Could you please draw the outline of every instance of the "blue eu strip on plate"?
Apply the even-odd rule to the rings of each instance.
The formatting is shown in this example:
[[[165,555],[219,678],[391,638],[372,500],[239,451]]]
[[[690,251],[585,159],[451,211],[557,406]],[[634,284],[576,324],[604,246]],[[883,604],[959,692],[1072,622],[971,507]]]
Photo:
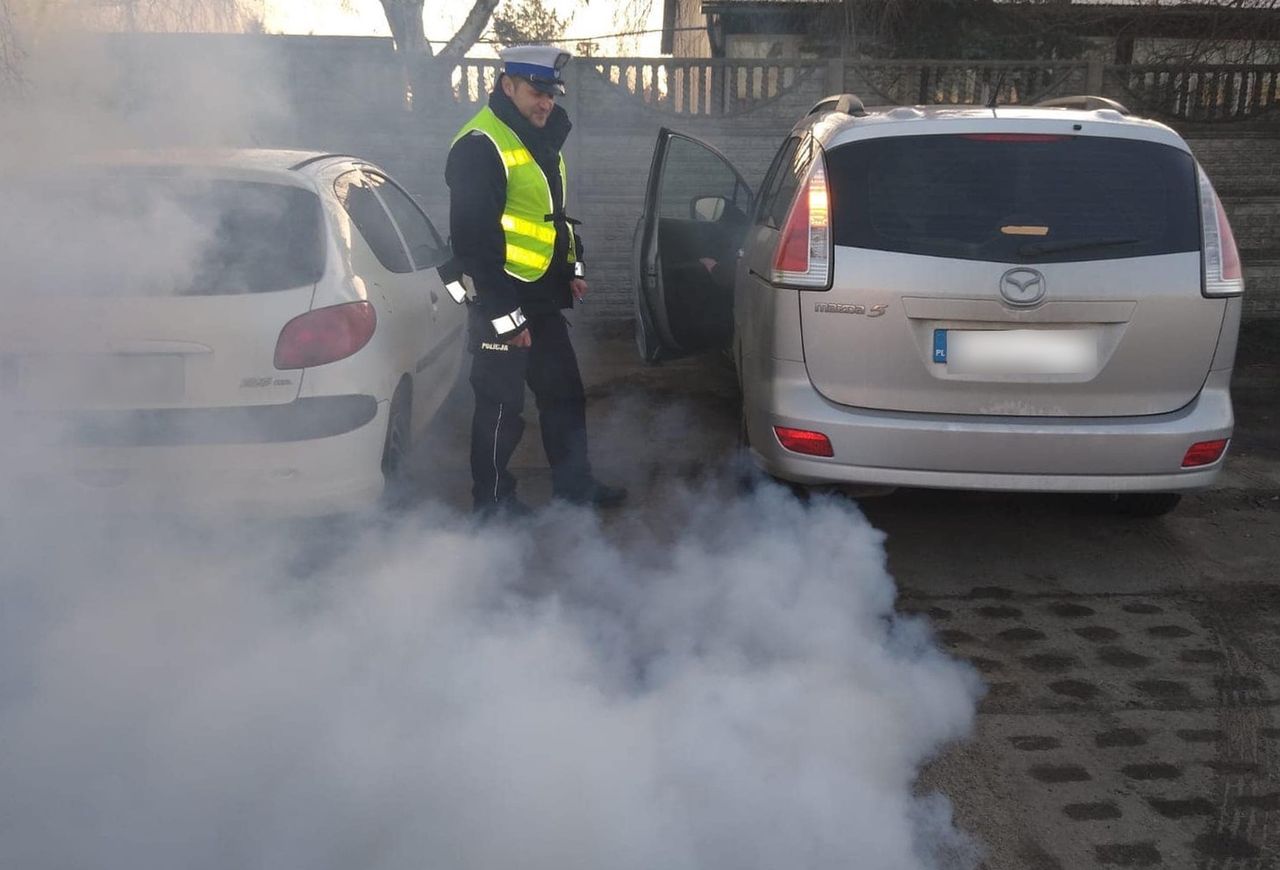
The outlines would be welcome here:
[[[947,362],[947,330],[943,329],[935,329],[933,335],[934,339],[933,346],[933,363],[944,364]]]

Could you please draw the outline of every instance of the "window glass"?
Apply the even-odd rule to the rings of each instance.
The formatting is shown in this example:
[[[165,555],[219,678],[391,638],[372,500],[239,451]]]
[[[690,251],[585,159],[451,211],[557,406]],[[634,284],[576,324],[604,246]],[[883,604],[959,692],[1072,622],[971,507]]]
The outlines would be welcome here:
[[[750,206],[750,192],[742,185],[733,169],[720,157],[700,144],[675,135],[668,144],[657,206],[659,218],[694,219],[693,205],[696,200],[716,196],[726,199],[726,214],[737,214],[745,216]]]
[[[203,173],[172,170],[127,169],[109,174],[73,173],[43,189],[46,210],[54,214],[51,204],[59,203],[59,232],[76,241],[78,255],[44,266],[43,272],[58,275],[61,284],[141,295],[215,296],[269,292],[310,285],[320,280],[326,263],[321,200],[313,191],[289,185],[221,179]],[[16,247],[2,252],[7,270],[24,275],[38,251]]]
[[[447,257],[445,246],[430,221],[409,195],[386,177],[376,173],[366,171],[365,176],[383,201],[403,236],[415,268],[419,270],[440,265]]]
[[[772,209],[782,183],[799,143],[797,138],[793,137],[786,140],[775,157],[763,183],[756,213],[756,224],[772,224]]]
[[[1032,263],[1124,258],[1195,251],[1201,246],[1194,161],[1188,153],[1168,146],[1136,140],[1083,136],[1019,137],[992,135],[939,135],[874,139],[838,147],[827,153],[835,245],[955,258]]]
[[[335,193],[358,231],[383,267],[392,272],[405,273],[413,271],[411,263],[395,226],[374,193],[372,188],[361,172],[354,170],[340,176],[335,183]]]

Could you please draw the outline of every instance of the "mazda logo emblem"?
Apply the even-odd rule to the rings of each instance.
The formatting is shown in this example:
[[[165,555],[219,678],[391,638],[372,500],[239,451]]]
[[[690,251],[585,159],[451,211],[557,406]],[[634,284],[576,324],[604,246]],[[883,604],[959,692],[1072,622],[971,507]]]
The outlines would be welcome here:
[[[1003,298],[1011,305],[1026,306],[1037,304],[1044,296],[1046,289],[1044,276],[1037,270],[1025,268],[1015,268],[1004,273],[1000,281],[1000,291]]]

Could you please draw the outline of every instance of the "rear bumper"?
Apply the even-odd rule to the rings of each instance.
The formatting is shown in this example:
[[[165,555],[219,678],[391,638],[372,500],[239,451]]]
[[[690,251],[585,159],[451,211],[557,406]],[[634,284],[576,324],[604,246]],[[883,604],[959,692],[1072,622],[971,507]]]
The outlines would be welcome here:
[[[1230,438],[1234,423],[1229,392],[1230,370],[1212,372],[1200,394],[1187,406],[1170,414],[1120,418],[1003,418],[873,411],[840,406],[825,399],[812,387],[802,362],[773,360],[772,378],[760,384],[748,417],[753,459],[768,474],[800,483],[849,483],[940,488],[1053,492],[1122,492],[1191,490],[1211,486],[1225,461],[1189,471],[1180,467],[1187,449],[1195,442]],[[825,459],[795,454],[780,446],[772,429],[775,425],[820,431],[830,439],[835,456]]]
[[[209,443],[186,426],[133,429],[109,427],[101,430],[64,429],[68,446],[28,445],[29,460],[7,485],[6,503],[36,507],[66,505],[141,512],[178,511],[187,513],[263,517],[314,516],[363,509],[375,504],[385,486],[380,467],[390,403],[360,396],[358,414],[339,416],[304,408],[304,419],[320,420],[298,440],[281,440],[256,426],[261,417],[236,440],[221,429],[222,443]],[[189,433],[193,438],[179,441],[156,433]],[[95,442],[85,432],[108,433]]]
[[[256,444],[303,441],[327,438],[352,432],[367,424],[376,416],[378,402],[372,395],[307,396],[284,404],[231,407],[112,411],[87,411],[63,415],[53,422],[66,443],[78,446],[154,446]]]

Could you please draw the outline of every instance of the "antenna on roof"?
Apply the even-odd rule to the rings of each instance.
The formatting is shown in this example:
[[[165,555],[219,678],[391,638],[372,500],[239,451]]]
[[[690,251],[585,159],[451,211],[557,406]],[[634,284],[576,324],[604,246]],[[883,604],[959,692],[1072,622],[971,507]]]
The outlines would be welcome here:
[[[994,110],[997,106],[999,99],[1000,90],[1006,77],[1007,73],[1007,69],[1001,69],[999,76],[987,102],[986,107]]]

